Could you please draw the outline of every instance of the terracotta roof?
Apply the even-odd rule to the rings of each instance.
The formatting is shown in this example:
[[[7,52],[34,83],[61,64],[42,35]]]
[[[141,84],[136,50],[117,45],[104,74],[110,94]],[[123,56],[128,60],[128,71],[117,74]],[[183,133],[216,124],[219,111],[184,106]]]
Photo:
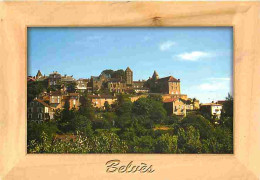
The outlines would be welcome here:
[[[27,77],[27,81],[36,81],[35,78],[31,77]]]
[[[52,107],[43,101],[44,100],[39,99],[35,99],[35,101],[36,101],[47,107],[51,108]]]
[[[180,80],[173,77],[173,76],[170,76],[166,77],[158,79],[158,81],[162,81],[175,82],[180,82]]]
[[[187,103],[186,102],[185,100],[181,98],[176,97],[174,98],[168,98],[164,100],[163,99],[163,103],[175,102],[175,101],[179,100],[183,102],[183,103]]]
[[[50,99],[48,95],[47,96],[43,96],[42,100],[43,98],[43,101],[49,101],[49,99]]]

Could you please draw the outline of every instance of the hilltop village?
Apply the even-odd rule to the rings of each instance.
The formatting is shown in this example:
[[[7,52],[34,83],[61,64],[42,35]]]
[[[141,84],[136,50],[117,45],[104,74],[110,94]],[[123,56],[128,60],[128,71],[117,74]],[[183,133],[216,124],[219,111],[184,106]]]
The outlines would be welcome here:
[[[172,76],[163,77],[159,77],[158,73],[155,70],[153,74],[148,80],[143,80],[133,81],[133,72],[128,66],[125,70],[119,70],[115,71],[111,70],[105,70],[98,76],[91,76],[90,78],[86,79],[81,78],[76,80],[73,76],[63,75],[55,71],[47,76],[42,74],[42,73],[39,69],[36,76],[28,76],[27,80],[28,84],[37,82],[41,84],[41,88],[40,92],[33,94],[35,95],[28,94],[28,120],[38,122],[38,123],[55,118],[54,117],[55,111],[63,108],[66,102],[69,104],[70,109],[74,108],[77,109],[82,105],[82,96],[87,96],[91,101],[93,107],[100,110],[105,109],[106,106],[111,105],[117,101],[120,94],[127,94],[132,102],[136,101],[140,98],[149,96],[150,95],[156,95],[161,96],[164,107],[166,107],[168,115],[186,116],[187,111],[199,110],[203,110],[211,116],[216,116],[216,118],[220,118],[223,101],[220,101],[216,103],[200,104],[198,99],[190,98],[185,94],[181,94],[181,83],[180,79],[177,79]]]

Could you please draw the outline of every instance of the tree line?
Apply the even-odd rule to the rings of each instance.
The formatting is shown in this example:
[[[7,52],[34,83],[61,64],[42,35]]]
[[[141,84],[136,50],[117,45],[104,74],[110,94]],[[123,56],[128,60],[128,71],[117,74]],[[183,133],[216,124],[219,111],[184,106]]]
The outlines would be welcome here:
[[[195,111],[188,113],[186,117],[179,117],[174,115],[168,116],[166,110],[163,105],[161,96],[157,95],[150,95],[132,102],[127,94],[122,94],[118,95],[117,101],[110,105],[107,102],[104,109],[94,108],[86,93],[81,100],[81,106],[77,109],[68,107],[70,103],[66,102],[63,109],[55,111],[54,120],[39,124],[28,121],[28,133],[27,144],[29,153],[233,153],[233,98],[229,95],[224,103],[222,115],[218,125],[214,124],[212,120],[202,115],[199,111]]]

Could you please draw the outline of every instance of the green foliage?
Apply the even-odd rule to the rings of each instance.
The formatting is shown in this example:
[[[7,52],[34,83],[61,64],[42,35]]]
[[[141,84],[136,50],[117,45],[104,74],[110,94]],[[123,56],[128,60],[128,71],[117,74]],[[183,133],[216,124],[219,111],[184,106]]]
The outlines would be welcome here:
[[[66,86],[67,92],[72,93],[74,93],[76,90],[76,86],[77,86],[76,82],[71,82],[63,84]]]
[[[32,82],[27,82],[27,102],[29,103],[36,97],[41,93],[47,88],[46,82],[44,81],[30,81]]]
[[[162,123],[166,117],[166,111],[163,107],[163,104],[159,101],[155,100],[152,98],[141,98],[134,102],[133,108],[133,112],[134,114],[144,116],[149,118],[151,122],[150,122],[151,124],[156,123]]]
[[[137,137],[138,136],[134,137],[134,143],[133,152],[138,153],[149,153],[154,152],[155,143],[155,139],[154,139],[150,136],[145,136]]]
[[[207,139],[202,140],[203,146],[203,152],[206,153],[219,153],[217,154],[233,153],[233,134],[229,129],[225,128],[218,127],[215,129],[214,136]]]
[[[157,140],[155,148],[155,152],[158,153],[177,153],[178,145],[178,136],[169,135],[168,133],[166,134],[162,134]]]
[[[202,138],[207,138],[211,136],[212,136],[213,130],[214,132],[214,128],[213,126],[209,120],[204,118],[202,115],[187,115],[187,117],[186,117],[180,122],[182,127],[185,127],[192,126],[199,130],[200,134]]]
[[[130,100],[129,95],[123,94],[118,95],[118,99],[112,106],[105,102],[105,109],[94,109],[86,93],[80,100],[81,104],[78,110],[70,108],[67,101],[62,110],[56,110],[54,116],[55,122],[45,122],[39,124],[28,122],[28,152],[31,153],[233,153],[233,118],[228,116],[228,113],[220,119],[221,124],[216,126],[211,123],[210,120],[202,116],[200,112],[190,113],[185,117],[181,117],[173,115],[167,116],[160,96],[155,95],[151,95],[146,98],[141,98],[133,103]],[[56,134],[60,134],[66,138],[58,138]]]
[[[41,136],[43,132],[45,133],[49,140],[50,139],[54,137],[54,136],[58,131],[58,129],[55,122],[46,122],[38,124],[39,123],[28,121],[27,124],[27,143],[29,147],[30,145],[30,141],[34,140],[36,144],[37,143],[42,143],[42,139]]]
[[[125,71],[121,69],[114,71],[110,69],[108,69],[101,72],[103,73],[100,74],[105,74],[111,77],[112,78],[121,78],[121,76],[124,80],[126,76],[125,75]]]
[[[233,119],[233,98],[229,93],[228,96],[226,99],[226,100],[223,105],[223,112],[225,113],[221,114],[225,117],[232,117]]]
[[[51,142],[48,137],[44,131],[41,135],[41,143],[36,143],[36,141],[34,140],[30,141],[30,146],[28,146],[28,152],[31,153],[120,153],[118,152],[123,153],[127,152],[127,146],[125,142],[120,140],[118,136],[114,133],[110,132],[102,132],[96,135],[91,138],[82,136],[79,132],[76,136],[75,140],[69,139],[63,140],[55,139]]]
[[[187,129],[180,128],[178,131],[178,153],[201,153],[202,147],[202,145],[200,139],[200,134],[199,130],[198,130],[192,126],[189,126],[185,128]]]

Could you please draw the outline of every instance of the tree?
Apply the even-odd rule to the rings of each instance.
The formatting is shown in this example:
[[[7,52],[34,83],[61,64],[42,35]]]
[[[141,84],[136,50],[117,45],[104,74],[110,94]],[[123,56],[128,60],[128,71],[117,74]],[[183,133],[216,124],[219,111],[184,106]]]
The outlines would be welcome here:
[[[149,98],[141,98],[134,102],[133,109],[133,113],[137,115],[147,116],[150,119],[151,123],[151,124],[156,123],[162,123],[166,117],[166,111],[163,107],[163,104],[159,101],[156,100],[152,98],[147,97]]]
[[[46,86],[46,82],[42,81],[44,82],[38,81],[30,81],[32,82],[27,82],[27,102],[29,103],[36,97],[41,93],[47,88]]]
[[[232,117],[233,119],[233,98],[229,93],[227,98],[226,96],[226,100],[223,105],[223,113],[224,111],[223,116],[226,117]]]
[[[76,90],[76,85],[77,87],[76,82],[69,82],[71,83],[66,83],[65,85],[67,89],[67,92],[72,93],[74,93]]]
[[[150,153],[156,151],[154,150],[155,144],[155,139],[154,139],[150,136],[145,136],[137,137],[138,136],[134,137],[134,142],[133,142],[134,144],[133,149],[134,153]]]
[[[162,96],[157,94],[149,94],[148,98],[152,99],[156,101],[163,102]]]
[[[27,123],[27,143],[29,147],[30,145],[30,141],[34,140],[38,143],[41,143],[42,141],[41,134],[44,132],[46,135],[47,139],[52,139],[53,136],[57,133],[58,129],[55,122],[44,122],[39,124],[35,122],[29,121]]]
[[[195,128],[199,130],[201,138],[205,138],[204,139],[211,137],[209,136],[213,136],[214,128],[210,121],[209,120],[204,118],[202,115],[190,114],[183,118],[180,123],[181,127],[185,128],[189,126],[193,126]]]
[[[176,153],[178,148],[178,138],[177,136],[169,135],[168,133],[166,134],[162,134],[157,140],[155,148],[155,152],[158,153]]]
[[[94,121],[95,119],[95,110],[90,99],[89,99],[87,94],[85,95],[80,97],[81,106],[79,108],[79,113],[82,115],[86,116],[89,120]]]
[[[178,131],[178,153],[201,153],[202,147],[202,145],[200,139],[200,134],[199,130],[193,127],[194,126],[189,126],[185,128],[186,129],[180,128]]]
[[[107,102],[109,101],[105,101],[104,106],[104,107],[106,111],[110,111],[111,109],[111,107],[109,103]]]
[[[70,110],[70,106],[68,101],[66,101],[64,105],[63,109],[60,114],[60,121],[56,122],[58,123],[58,127],[61,131],[63,133],[71,132],[75,132],[75,127],[73,125],[73,120],[75,117],[75,111],[74,109]]]
[[[123,80],[124,79],[126,78],[125,73],[125,71],[121,69],[115,71],[114,72],[111,77],[114,78],[121,78],[121,76]]]
[[[79,114],[78,113],[72,121],[71,120],[73,132],[77,132],[78,131],[82,133],[84,135],[88,137],[91,137],[93,135],[92,124],[90,120],[85,116]]]
[[[110,69],[105,69],[107,70],[103,70],[101,74],[104,74],[108,76],[112,77],[112,76],[114,73],[114,71]]]

